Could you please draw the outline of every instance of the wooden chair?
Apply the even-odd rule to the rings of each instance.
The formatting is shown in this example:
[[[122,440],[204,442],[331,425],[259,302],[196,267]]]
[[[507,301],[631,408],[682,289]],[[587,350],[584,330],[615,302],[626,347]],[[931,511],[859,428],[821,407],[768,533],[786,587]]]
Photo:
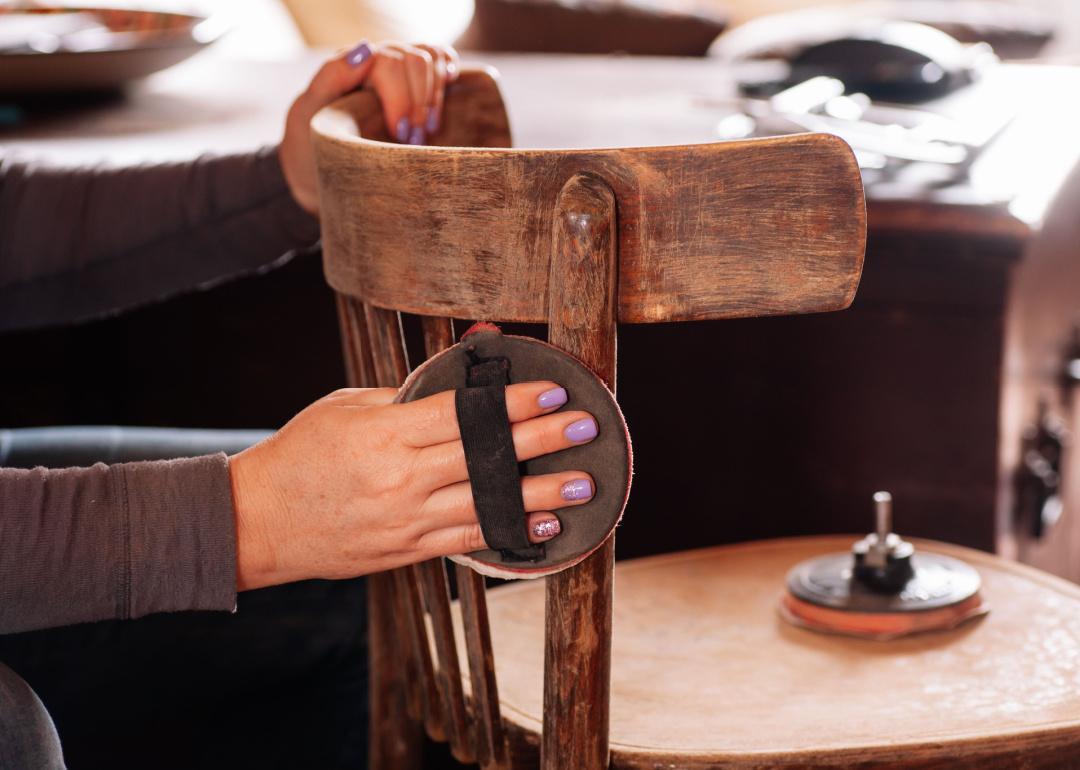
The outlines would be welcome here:
[[[814,135],[672,147],[589,150],[513,150],[502,97],[490,72],[467,72],[449,89],[439,148],[389,145],[378,102],[368,91],[351,94],[318,114],[313,123],[319,170],[326,277],[337,293],[349,381],[358,386],[398,386],[409,372],[401,313],[419,315],[428,357],[454,343],[453,318],[548,323],[548,340],[579,358],[616,388],[616,324],[712,319],[837,310],[849,306],[859,281],[865,242],[865,213],[859,172],[849,148],[834,136]],[[483,579],[469,569],[456,568],[468,682],[455,640],[449,579],[443,559],[370,577],[372,769],[416,767],[419,724],[433,740],[448,741],[455,758],[489,768],[535,766],[537,745],[544,769],[591,770],[608,766],[613,539],[582,564],[546,579],[546,631],[534,644],[544,650],[543,735],[525,735],[508,746],[498,695]]]

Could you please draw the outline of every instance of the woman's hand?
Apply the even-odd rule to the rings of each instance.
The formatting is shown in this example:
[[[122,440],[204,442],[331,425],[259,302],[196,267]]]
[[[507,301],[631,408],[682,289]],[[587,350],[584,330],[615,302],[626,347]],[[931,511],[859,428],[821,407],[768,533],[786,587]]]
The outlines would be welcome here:
[[[384,570],[435,557],[479,550],[485,546],[473,503],[452,390],[406,404],[394,404],[395,389],[342,389],[311,405],[270,438],[229,459],[237,523],[238,586],[240,590],[311,578],[344,578]],[[590,441],[598,434],[595,420],[585,412],[556,412],[566,401],[566,391],[550,381],[510,385],[505,391],[517,459],[524,460]],[[593,479],[584,472],[570,471],[521,479],[531,541],[540,542],[558,535],[560,524],[551,510],[589,501],[595,492]]]
[[[314,215],[318,215],[318,198],[315,163],[311,147],[310,122],[316,112],[336,99],[366,83],[370,83],[382,104],[389,135],[404,143],[422,144],[440,128],[445,85],[457,78],[459,66],[457,53],[451,47],[392,43],[371,44],[364,42],[347,52],[326,62],[316,74],[306,90],[295,100],[288,113],[284,136],[279,148],[279,156],[289,188],[299,205]]]

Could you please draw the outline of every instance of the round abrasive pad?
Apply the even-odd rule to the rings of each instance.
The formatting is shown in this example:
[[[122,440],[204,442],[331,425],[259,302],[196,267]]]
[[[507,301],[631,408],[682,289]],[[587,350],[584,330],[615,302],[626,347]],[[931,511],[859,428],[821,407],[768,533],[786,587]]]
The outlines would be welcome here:
[[[505,357],[510,361],[509,383],[550,380],[566,389],[569,400],[559,411],[582,410],[594,415],[600,432],[594,441],[520,463],[521,475],[538,475],[570,470],[589,472],[595,483],[595,495],[589,502],[553,511],[561,522],[561,533],[546,544],[544,557],[532,562],[505,561],[498,551],[488,549],[451,557],[453,561],[470,566],[483,574],[501,578],[534,578],[558,572],[583,560],[611,535],[622,516],[629,493],[632,470],[632,456],[626,423],[614,397],[601,380],[581,362],[555,347],[531,338],[505,335],[487,323],[466,334],[459,343],[426,361],[407,378],[399,393],[397,401],[412,401],[444,391],[465,387],[469,353],[486,358]]]

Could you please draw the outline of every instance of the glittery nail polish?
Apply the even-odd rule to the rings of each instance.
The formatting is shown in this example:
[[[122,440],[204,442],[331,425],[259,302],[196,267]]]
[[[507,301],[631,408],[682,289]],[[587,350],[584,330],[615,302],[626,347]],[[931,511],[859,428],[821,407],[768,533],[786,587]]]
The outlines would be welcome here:
[[[372,49],[370,45],[367,41],[363,41],[347,53],[345,59],[348,64],[352,67],[358,67],[370,57],[372,53]]]
[[[425,144],[426,138],[426,134],[422,126],[416,126],[411,131],[408,138],[408,143],[412,145],[421,145]]]
[[[576,421],[567,426],[564,430],[564,435],[567,440],[576,443],[582,443],[594,439],[598,433],[598,428],[594,418],[588,417]]]
[[[536,400],[541,409],[547,409],[562,406],[567,402],[568,398],[566,390],[561,387],[556,387],[540,394]]]
[[[398,141],[403,143],[408,141],[410,137],[412,127],[411,122],[407,116],[403,116],[396,124],[395,134]]]
[[[547,539],[553,538],[561,532],[561,525],[558,519],[545,519],[535,523],[532,528],[532,533],[536,538]]]
[[[565,482],[560,489],[560,494],[563,500],[570,501],[575,501],[588,499],[593,496],[593,488],[590,479],[575,479]]]

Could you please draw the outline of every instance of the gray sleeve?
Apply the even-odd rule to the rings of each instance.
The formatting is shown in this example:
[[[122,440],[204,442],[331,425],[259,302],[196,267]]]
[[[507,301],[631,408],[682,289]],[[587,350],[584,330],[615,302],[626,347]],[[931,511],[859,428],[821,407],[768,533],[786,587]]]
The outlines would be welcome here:
[[[0,469],[0,634],[99,620],[135,618],[152,613],[186,610],[234,610],[236,597],[236,559],[235,526],[227,457],[220,454],[188,459],[49,470]]]
[[[191,162],[123,167],[60,167],[24,162],[0,153],[0,332],[92,319],[280,264],[318,239],[318,221],[297,205],[289,193],[274,147],[247,154],[201,157]]]

